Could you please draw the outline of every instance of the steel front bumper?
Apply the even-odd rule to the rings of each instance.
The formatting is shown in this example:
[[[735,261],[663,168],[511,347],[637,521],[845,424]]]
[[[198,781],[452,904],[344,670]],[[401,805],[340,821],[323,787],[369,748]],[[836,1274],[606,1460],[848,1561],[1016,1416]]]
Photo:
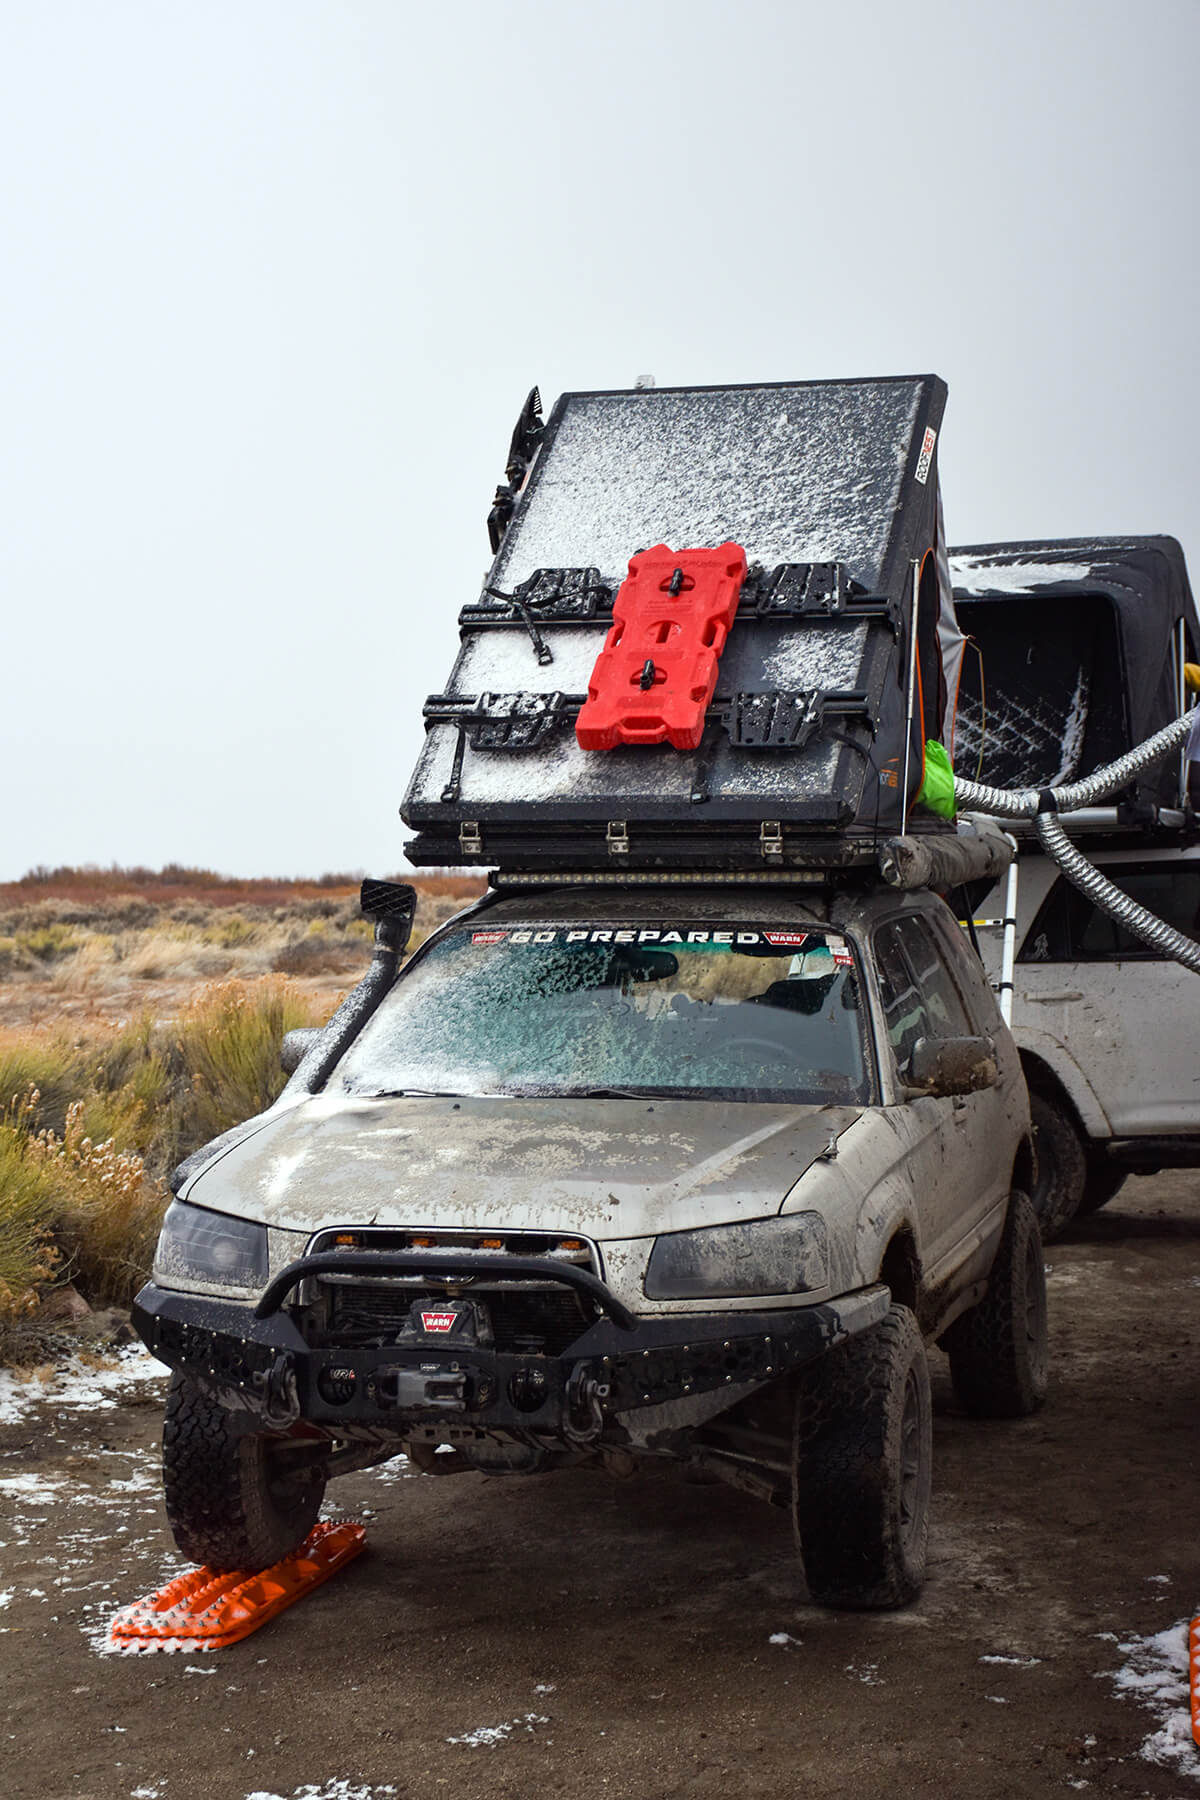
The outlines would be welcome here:
[[[603,1313],[562,1355],[508,1354],[476,1343],[433,1340],[368,1348],[312,1348],[282,1304],[288,1292],[326,1260],[309,1257],[275,1280],[257,1305],[202,1297],[147,1284],[134,1301],[133,1322],[151,1352],[169,1366],[214,1383],[225,1402],[280,1428],[302,1419],[322,1428],[367,1427],[400,1435],[416,1427],[448,1423],[503,1433],[541,1433],[576,1441],[615,1415],[721,1389],[766,1382],[812,1360],[885,1316],[891,1298],[886,1285],[875,1285],[834,1301],[771,1311],[633,1316],[591,1275],[585,1284]],[[555,1278],[582,1288],[578,1270],[565,1270]],[[517,1259],[505,1258],[504,1273],[512,1277]],[[545,1263],[538,1264],[537,1277],[546,1280]]]

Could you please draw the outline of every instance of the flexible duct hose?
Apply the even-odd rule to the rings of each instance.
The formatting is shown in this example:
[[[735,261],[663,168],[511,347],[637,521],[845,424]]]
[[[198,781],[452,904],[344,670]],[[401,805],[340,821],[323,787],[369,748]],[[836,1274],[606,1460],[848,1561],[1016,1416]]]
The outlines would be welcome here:
[[[1119,759],[1078,782],[1064,787],[1008,792],[967,781],[955,780],[955,802],[998,817],[1033,819],[1041,845],[1067,878],[1094,904],[1152,948],[1173,958],[1194,973],[1200,974],[1200,944],[1153,915],[1108,881],[1068,838],[1055,814],[1082,809],[1120,790],[1142,770],[1185,742],[1200,710],[1195,708]]]
[[[1053,813],[1043,812],[1036,817],[1036,828],[1043,847],[1070,881],[1090,900],[1149,946],[1179,962],[1194,973],[1200,974],[1200,944],[1159,919],[1110,882],[1074,846]]]
[[[1165,727],[1140,746],[1079,782],[1052,789],[1055,808],[1060,813],[1081,809],[1117,792],[1145,768],[1184,743],[1200,709],[1194,709]],[[1037,789],[1009,792],[956,778],[955,795],[958,806],[1001,817],[1032,818],[1037,814],[1042,790]]]

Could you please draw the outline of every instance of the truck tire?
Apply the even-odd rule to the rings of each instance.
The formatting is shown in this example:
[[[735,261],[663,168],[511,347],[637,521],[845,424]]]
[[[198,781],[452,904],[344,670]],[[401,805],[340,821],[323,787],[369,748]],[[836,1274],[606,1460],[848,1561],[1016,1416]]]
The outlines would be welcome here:
[[[925,1348],[915,1317],[909,1309],[894,1303],[881,1323],[834,1350],[807,1374],[798,1389],[793,1480],[793,1518],[810,1594],[816,1604],[863,1610],[896,1608],[914,1599],[922,1587],[926,1562],[932,1462],[931,1399]]]
[[[1030,1091],[1030,1108],[1037,1155],[1037,1174],[1031,1197],[1044,1243],[1049,1242],[1062,1231],[1079,1210],[1084,1193],[1087,1163],[1083,1145],[1073,1123],[1058,1104],[1043,1094]]]
[[[1109,1164],[1099,1163],[1089,1163],[1087,1170],[1082,1197],[1077,1212],[1077,1216],[1087,1216],[1099,1210],[1110,1201],[1124,1184],[1128,1171]]]
[[[969,1413],[977,1417],[1008,1418],[1027,1416],[1040,1408],[1047,1392],[1047,1309],[1043,1249],[1036,1216],[1028,1197],[1014,1189],[984,1298],[955,1321],[941,1341],[949,1356],[951,1376],[958,1399]]]
[[[324,1493],[325,1479],[309,1471],[305,1479],[283,1476],[278,1469],[278,1438],[269,1434],[233,1435],[228,1412],[209,1398],[199,1384],[176,1372],[171,1378],[163,1434],[163,1481],[167,1520],[182,1555],[217,1572],[240,1571],[257,1572],[280,1560],[303,1541],[316,1521]]]

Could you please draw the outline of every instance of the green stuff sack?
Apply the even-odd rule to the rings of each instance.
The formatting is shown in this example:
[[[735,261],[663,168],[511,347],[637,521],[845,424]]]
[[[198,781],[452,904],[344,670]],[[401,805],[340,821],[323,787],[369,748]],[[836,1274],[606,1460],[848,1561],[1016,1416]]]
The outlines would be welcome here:
[[[954,819],[956,813],[953,769],[948,755],[943,745],[934,739],[925,742],[925,762],[924,779],[916,797],[916,804],[922,804],[938,815],[947,819]]]

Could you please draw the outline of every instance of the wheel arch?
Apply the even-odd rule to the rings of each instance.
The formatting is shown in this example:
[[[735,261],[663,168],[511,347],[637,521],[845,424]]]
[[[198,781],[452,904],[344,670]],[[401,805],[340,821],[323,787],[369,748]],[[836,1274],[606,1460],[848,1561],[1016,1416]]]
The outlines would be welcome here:
[[[897,1225],[883,1250],[876,1279],[886,1284],[890,1289],[893,1302],[908,1307],[914,1314],[919,1312],[919,1302],[922,1288],[921,1267],[915,1236],[910,1225],[905,1221]]]

